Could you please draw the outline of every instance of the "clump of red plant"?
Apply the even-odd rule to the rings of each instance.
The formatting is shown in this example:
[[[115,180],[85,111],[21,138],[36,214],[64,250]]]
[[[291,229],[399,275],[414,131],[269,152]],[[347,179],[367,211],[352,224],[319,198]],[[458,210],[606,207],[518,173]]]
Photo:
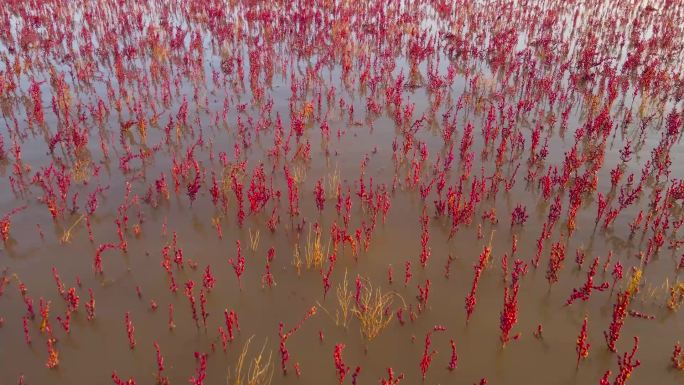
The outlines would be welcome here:
[[[241,277],[245,270],[245,259],[243,255],[242,255],[240,242],[238,239],[236,242],[237,252],[237,256],[235,261],[231,256],[228,261],[232,267],[238,280],[240,290],[242,290],[242,284]]]
[[[576,365],[577,369],[579,366],[580,360],[588,358],[589,353],[590,345],[587,341],[587,325],[588,317],[585,316],[581,330],[576,342],[577,361]]]
[[[598,258],[595,258],[590,269],[587,273],[587,278],[585,284],[579,289],[573,288],[573,292],[566,302],[566,306],[571,305],[574,301],[578,299],[582,299],[582,301],[587,301],[589,298],[592,290],[604,291],[609,287],[609,283],[605,282],[597,286],[594,284],[593,280],[597,270],[598,264],[599,263]]]
[[[604,331],[604,336],[609,349],[614,352],[616,351],[615,345],[620,336],[620,332],[627,314],[628,314],[627,308],[629,305],[631,297],[629,291],[618,293],[616,302],[613,307],[612,319],[608,331]]]
[[[547,270],[546,277],[550,285],[552,285],[558,281],[558,273],[562,267],[562,264],[565,258],[565,246],[561,242],[557,242],[552,245],[552,247]]]
[[[504,291],[504,306],[500,316],[501,341],[504,347],[509,342],[510,338],[509,334],[513,326],[517,323],[518,315],[518,296],[520,280],[527,271],[527,265],[521,259],[516,259],[514,262],[514,268],[511,274],[511,281],[510,286],[505,284]]]
[[[342,352],[345,347],[345,344],[336,344],[334,350],[333,359],[334,357],[334,366],[335,364],[337,378],[340,385],[344,382],[344,380],[350,369],[350,367],[345,364],[342,357]]]
[[[437,355],[437,350],[430,350],[432,342],[431,339],[432,333],[438,331],[444,331],[447,329],[444,327],[439,325],[435,325],[431,330],[426,333],[424,350],[423,355],[420,362],[420,368],[422,375],[422,379],[425,380],[428,370],[431,364],[433,358],[436,353]]]
[[[315,315],[317,311],[316,306],[310,308],[301,321],[288,331],[284,333],[284,325],[281,321],[279,324],[279,328],[278,333],[280,341],[279,344],[279,350],[281,358],[281,367],[283,374],[287,374],[287,362],[289,361],[290,357],[289,351],[286,346],[287,341],[302,325],[305,321]]]
[[[455,342],[452,338],[450,341],[451,353],[450,362],[449,360],[448,369],[451,370],[455,370],[457,367],[458,361],[458,357],[456,349],[456,344]]]
[[[622,356],[618,356],[617,358],[620,371],[614,380],[613,385],[625,385],[627,381],[631,376],[635,368],[640,365],[640,361],[634,357],[638,348],[639,337],[635,336],[634,339],[634,346],[630,352],[624,352]],[[611,373],[609,369],[604,375],[601,384],[609,384],[608,379]]]
[[[680,370],[684,371],[684,354],[682,353],[682,349],[681,345],[678,341],[674,346],[673,351],[671,358],[672,364],[674,368]]]
[[[135,328],[130,318],[130,312],[126,312],[125,315],[125,323],[127,335],[128,337],[129,347],[131,350],[135,348],[136,344],[135,336],[134,331],[135,333]]]
[[[526,210],[526,207],[520,204],[518,204],[514,209],[511,214],[511,222],[510,226],[512,227],[515,225],[524,225],[529,217]]]
[[[387,368],[388,375],[388,379],[382,378],[380,380],[381,385],[395,385],[399,384],[400,381],[404,379],[404,375],[405,374],[401,373],[397,376],[396,377],[393,370],[390,366],[390,368]]]
[[[467,315],[466,322],[468,322],[475,308],[476,302],[476,293],[478,284],[481,274],[485,267],[487,263],[491,251],[491,247],[485,247],[482,253],[480,254],[478,263],[474,267],[475,275],[472,284],[470,293],[466,296],[465,301],[465,306]]]

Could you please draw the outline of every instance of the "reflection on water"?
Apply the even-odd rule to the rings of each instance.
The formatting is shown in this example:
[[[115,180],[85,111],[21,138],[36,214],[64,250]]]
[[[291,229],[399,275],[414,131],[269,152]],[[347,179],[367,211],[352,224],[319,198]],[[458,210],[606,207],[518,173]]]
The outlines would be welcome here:
[[[325,383],[390,383],[388,368],[401,383],[521,383],[574,384],[597,383],[609,369],[612,384],[632,368],[616,360],[640,338],[631,383],[672,383],[682,380],[671,359],[682,325],[678,309],[684,297],[681,279],[682,174],[682,5],[676,2],[456,1],[348,2],[142,1],[2,2],[0,105],[0,236],[0,383],[63,384],[136,383]],[[588,356],[577,358],[586,346],[578,337],[586,316]]]

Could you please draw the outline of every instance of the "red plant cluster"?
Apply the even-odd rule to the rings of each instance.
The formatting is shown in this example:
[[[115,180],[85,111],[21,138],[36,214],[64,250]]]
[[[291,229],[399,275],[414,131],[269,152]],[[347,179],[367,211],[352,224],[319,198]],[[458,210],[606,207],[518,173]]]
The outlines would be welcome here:
[[[511,214],[511,228],[515,225],[524,225],[528,218],[529,217],[527,213],[526,208],[525,206],[518,204],[514,209]]]
[[[281,321],[279,324],[279,328],[278,333],[280,341],[279,344],[279,350],[281,358],[281,369],[283,374],[287,374],[287,364],[290,358],[289,350],[287,349],[286,344],[287,340],[300,328],[305,321],[315,315],[318,309],[314,306],[309,309],[309,310],[298,324],[296,324],[293,328],[286,332],[284,330],[284,325]]]
[[[504,305],[500,317],[501,341],[504,347],[509,342],[510,338],[510,332],[513,326],[517,323],[518,315],[518,296],[520,280],[527,272],[527,265],[521,259],[516,259],[514,262],[514,267],[511,276],[511,284],[504,287]]]
[[[589,353],[590,345],[587,341],[587,323],[588,317],[585,316],[581,330],[576,342],[577,362],[576,367],[579,367],[580,360],[588,358]]]
[[[566,305],[571,305],[574,301],[578,299],[582,299],[582,301],[587,301],[589,298],[592,290],[604,291],[608,288],[609,284],[605,282],[597,286],[595,285],[593,281],[598,265],[598,258],[595,258],[590,269],[587,273],[587,278],[585,284],[579,289],[573,288],[573,292],[566,302]]]
[[[422,375],[422,379],[425,380],[428,370],[431,364],[433,358],[436,353],[437,355],[437,350],[430,350],[432,342],[431,337],[433,332],[438,331],[445,331],[446,329],[441,326],[436,326],[426,333],[424,350],[423,355],[420,362],[420,368]]]
[[[634,336],[634,345],[631,351],[622,353],[624,354],[617,357],[619,369],[620,369],[612,384],[614,385],[625,385],[627,381],[636,367],[640,366],[641,362],[634,357],[638,348],[639,338]],[[612,371],[608,370],[601,380],[601,384],[609,384],[609,378]]]
[[[125,323],[126,331],[128,338],[129,347],[131,350],[135,348],[136,344],[135,336],[134,331],[135,333],[135,328],[132,323],[130,319],[130,312],[126,312],[125,315]]]
[[[195,352],[194,356],[197,362],[196,374],[189,379],[189,382],[193,385],[203,385],[206,378],[207,360],[208,354],[203,354],[199,352]]]
[[[551,286],[559,280],[558,274],[562,266],[562,264],[565,258],[565,246],[561,242],[557,242],[552,245],[552,247],[547,270],[546,274],[546,278]]]
[[[448,366],[448,370],[453,370],[457,368],[458,362],[458,356],[456,350],[456,344],[454,340],[452,340],[454,339],[450,340],[451,354],[450,360]]]
[[[395,385],[399,384],[400,381],[404,379],[404,374],[402,373],[397,376],[394,373],[393,369],[390,367],[386,369],[388,373],[388,377],[387,379],[383,378],[382,377],[380,381],[381,385]]]
[[[466,315],[466,322],[468,322],[474,310],[477,301],[476,294],[478,284],[481,274],[485,267],[491,251],[490,247],[485,247],[482,253],[480,254],[478,263],[474,267],[475,273],[470,293],[466,296],[465,301]]]
[[[616,351],[615,345],[620,336],[620,332],[628,312],[628,308],[631,298],[630,294],[627,291],[618,293],[616,302],[613,307],[612,319],[608,331],[604,331],[604,336],[609,349],[614,352]]]
[[[336,344],[334,350],[334,364],[336,369],[338,382],[341,384],[345,381],[344,380],[350,369],[350,367],[344,364],[342,356],[342,352],[345,346],[344,344]]]
[[[237,256],[235,260],[231,257],[228,261],[232,267],[238,280],[239,286],[242,291],[242,283],[241,278],[245,270],[245,259],[241,251],[240,241],[238,239],[236,242],[237,252]]]
[[[679,342],[678,342],[674,344],[673,352],[671,358],[672,364],[674,368],[680,370],[684,370],[684,353],[682,353],[682,348]]]

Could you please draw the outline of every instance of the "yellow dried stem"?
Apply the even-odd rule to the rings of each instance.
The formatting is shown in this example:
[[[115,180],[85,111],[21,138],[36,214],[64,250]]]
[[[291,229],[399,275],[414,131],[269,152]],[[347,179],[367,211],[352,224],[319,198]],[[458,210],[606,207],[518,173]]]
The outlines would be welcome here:
[[[353,296],[349,288],[347,277],[347,271],[345,270],[344,280],[339,284],[336,290],[336,293],[338,301],[338,308],[336,311],[336,325],[341,325],[346,328],[347,326],[349,315],[349,311],[351,307],[352,301]]]
[[[324,252],[321,241],[321,236],[320,232],[315,232],[312,242],[312,232],[311,225],[309,225],[309,230],[305,247],[305,256],[306,268],[310,269],[314,268],[318,270],[322,268],[324,263],[325,257],[329,251],[330,244],[329,240]]]
[[[250,363],[244,374],[246,362],[250,344],[254,336],[251,336],[245,343],[238,358],[233,375],[229,372],[227,376],[227,385],[267,385],[271,384],[274,372],[274,366],[272,362],[272,351],[268,351],[268,355],[263,355],[268,341],[266,341],[257,355],[251,358]]]
[[[299,246],[295,244],[295,248],[293,254],[292,265],[296,268],[298,276],[299,275],[301,274],[301,270],[302,262],[300,255]]]
[[[383,293],[379,287],[374,289],[370,281],[366,279],[364,284],[365,286],[360,296],[360,306],[355,306],[351,311],[354,316],[359,320],[361,333],[367,341],[371,341],[377,337],[389,324],[393,318],[394,312],[390,309],[394,301],[397,297],[403,300],[397,293],[391,292]]]
[[[636,269],[632,275],[626,291],[627,291],[628,295],[633,296],[638,292],[642,276],[642,270],[640,269]]]
[[[63,243],[67,243],[70,241],[71,237],[71,232],[80,222],[84,217],[85,215],[82,214],[68,229],[64,231],[62,237],[60,238],[60,242]]]
[[[257,250],[260,239],[260,230],[257,229],[253,234],[251,230],[251,229],[252,228],[248,229],[250,241],[250,247],[253,252]]]
[[[327,199],[331,199],[336,197],[337,191],[337,187],[340,182],[340,175],[339,171],[336,167],[333,171],[326,176],[326,195]]]
[[[667,300],[667,307],[671,310],[676,311],[679,307],[684,301],[684,283],[678,282],[670,288],[670,294]]]

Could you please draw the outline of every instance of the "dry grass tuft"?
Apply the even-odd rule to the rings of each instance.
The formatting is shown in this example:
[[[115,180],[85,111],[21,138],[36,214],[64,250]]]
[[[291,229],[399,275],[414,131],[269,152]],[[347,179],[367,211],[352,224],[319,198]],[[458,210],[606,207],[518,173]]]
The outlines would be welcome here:
[[[361,332],[366,340],[371,341],[377,337],[389,324],[394,316],[394,312],[391,307],[397,297],[403,302],[403,307],[406,307],[404,300],[400,295],[394,292],[389,292],[383,293],[380,288],[374,288],[369,280],[365,279],[364,288],[360,296],[360,306],[355,306],[350,312],[359,320]]]
[[[266,341],[257,355],[251,358],[249,367],[245,370],[245,363],[247,359],[250,343],[254,336],[251,336],[246,342],[243,347],[239,357],[233,374],[228,373],[227,380],[227,385],[270,385],[274,374],[274,366],[272,360],[272,352],[268,351],[268,355],[263,355],[268,341]]]
[[[250,242],[250,248],[254,253],[257,249],[259,244],[260,238],[260,230],[257,229],[253,234],[251,229],[252,228],[248,229]]]
[[[669,288],[669,297],[667,300],[667,307],[671,310],[676,311],[683,302],[684,304],[684,283],[678,282]]]
[[[340,175],[339,171],[336,167],[332,172],[326,175],[326,198],[331,199],[335,198],[337,193],[337,187],[340,182]]]
[[[81,215],[69,228],[64,231],[62,237],[60,238],[60,242],[64,244],[70,242],[71,238],[71,234],[72,230],[76,227],[85,216],[86,215]]]
[[[300,255],[299,246],[295,245],[292,262],[291,263],[296,269],[297,270],[297,274],[299,275],[301,274],[301,270],[302,262]]]
[[[349,287],[347,277],[347,271],[345,270],[344,280],[339,284],[336,290],[336,293],[338,301],[338,309],[336,310],[335,319],[336,325],[340,325],[346,328],[348,323],[349,315],[352,304],[353,296]]]
[[[329,241],[324,252],[323,247],[321,241],[321,235],[320,231],[315,231],[313,239],[312,241],[312,229],[310,224],[305,249],[305,256],[306,268],[309,269],[316,268],[314,269],[320,270],[323,266],[324,261],[327,254],[330,246],[330,242]]]

